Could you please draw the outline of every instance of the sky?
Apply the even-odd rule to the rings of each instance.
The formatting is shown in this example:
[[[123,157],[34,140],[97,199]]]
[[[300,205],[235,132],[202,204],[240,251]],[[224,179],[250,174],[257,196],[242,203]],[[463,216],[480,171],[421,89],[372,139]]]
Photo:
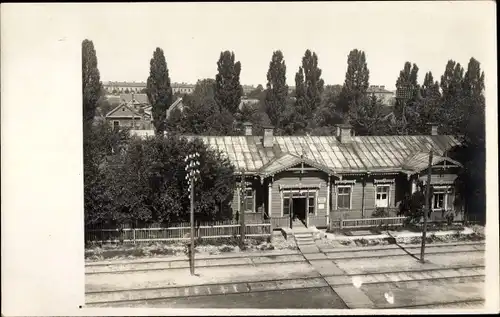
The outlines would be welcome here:
[[[214,78],[217,71],[216,63],[222,50],[231,50],[242,65],[240,83],[249,85],[266,84],[266,75],[273,50],[282,50],[287,67],[287,85],[295,85],[294,78],[306,49],[310,49],[318,54],[319,64],[325,84],[343,84],[349,51],[356,48],[365,51],[370,72],[370,85],[385,85],[387,89],[394,90],[396,79],[407,60],[419,66],[419,81],[423,80],[426,71],[431,71],[437,80],[443,74],[447,60],[452,59],[466,66],[471,56],[482,62],[489,58],[484,35],[491,31],[491,24],[485,21],[485,16],[491,16],[492,3],[487,1],[470,2],[334,2],[284,3],[177,3],[133,4],[101,4],[79,10],[80,25],[85,25],[85,37],[93,41],[97,52],[99,70],[103,81],[146,81],[149,74],[149,62],[156,47],[164,50],[172,82],[194,83],[200,78]]]

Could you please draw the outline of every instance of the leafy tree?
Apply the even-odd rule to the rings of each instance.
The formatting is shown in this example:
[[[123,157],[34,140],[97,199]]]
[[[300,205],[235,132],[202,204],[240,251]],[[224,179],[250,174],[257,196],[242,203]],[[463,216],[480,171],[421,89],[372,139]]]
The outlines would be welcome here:
[[[95,116],[98,101],[101,96],[102,84],[100,80],[100,72],[99,74],[96,52],[92,41],[86,39],[82,43],[82,83],[83,105],[83,114],[84,132],[89,129]]]
[[[185,107],[182,116],[172,114],[168,121],[168,130],[171,132],[192,134],[201,135],[229,135],[233,133],[233,123],[234,119],[232,114],[225,109],[220,110],[215,101],[215,81],[212,79],[204,79],[198,81],[192,94],[183,97],[183,103]]]
[[[125,149],[129,139],[128,132],[125,128],[119,131],[115,130],[107,122],[99,122],[90,127],[84,139],[84,207],[85,221],[86,225],[97,224],[115,224],[119,216],[113,213],[113,196],[109,189],[110,184],[106,176],[105,170],[112,162],[111,158],[119,154]]]
[[[399,206],[399,215],[403,215],[407,217],[407,223],[415,223],[419,222],[422,218],[424,214],[425,208],[425,201],[427,186],[421,181],[417,181],[417,190],[412,194],[408,194],[404,197]],[[430,207],[434,190],[433,186],[431,184],[430,188],[429,203]],[[430,217],[430,210],[428,213],[428,217]]]
[[[247,97],[250,99],[256,99],[263,100],[265,97],[265,91],[262,85],[259,84],[255,89],[248,93]]]
[[[233,52],[225,51],[220,54],[219,62],[217,62],[218,72],[216,76],[215,91],[215,101],[221,111],[225,109],[229,111],[229,113],[234,114],[238,109],[243,91],[240,81],[241,64],[239,61],[235,63],[235,56]]]
[[[366,96],[366,92],[369,86],[369,71],[367,65],[365,53],[359,49],[350,50],[348,57],[348,65],[344,83],[339,99],[339,108],[348,122],[351,113],[355,113],[358,107]]]
[[[342,89],[342,85],[326,85],[322,97],[322,101],[320,106],[314,114],[314,119],[315,125],[319,128],[315,128],[313,133],[316,135],[320,135],[322,133],[326,136],[330,131],[334,131],[334,127],[335,125],[343,122],[343,114],[339,107],[339,97]],[[323,127],[326,129],[320,128],[318,127]]]
[[[267,87],[265,97],[265,108],[271,122],[276,127],[281,127],[281,120],[288,96],[288,87],[286,84],[286,65],[281,51],[274,51],[267,74]]]
[[[114,164],[106,169],[106,178],[109,187],[107,192],[112,201],[108,214],[122,222],[137,221],[137,226],[152,222],[170,223],[189,220],[189,213],[188,184],[185,179],[186,175],[184,157],[188,154],[197,151],[200,155],[200,181],[195,184],[195,211],[198,219],[202,221],[227,219],[232,217],[232,212],[230,206],[235,186],[234,169],[227,158],[223,157],[220,153],[209,149],[199,140],[189,140],[174,136],[170,136],[166,138],[152,138],[145,140],[135,139],[131,140],[128,149],[123,155],[119,156]]]
[[[486,188],[485,175],[486,150],[485,143],[485,113],[484,84],[484,72],[480,70],[480,63],[475,59],[471,57],[461,86],[463,99],[460,111],[462,112],[460,125],[462,145],[453,150],[450,155],[459,161],[465,166],[462,172],[457,179],[458,197],[463,197],[466,201],[461,203],[464,208],[466,214],[474,214],[485,217],[486,208],[486,201],[485,192]],[[455,80],[459,77],[460,70],[454,68]],[[446,85],[450,82],[445,81],[445,88],[454,85]],[[447,96],[453,100],[454,96]],[[451,89],[446,92],[450,93]],[[449,66],[451,69],[451,62]]]
[[[443,122],[439,112],[441,103],[441,96],[439,88],[439,83],[434,81],[433,77],[431,72],[427,72],[423,84],[420,90],[420,97],[415,102],[414,131],[419,134],[429,134],[427,124],[431,122]]]
[[[169,108],[173,101],[172,89],[167,66],[163,50],[157,47],[150,62],[150,74],[147,80],[147,92],[148,98],[152,106],[152,113],[155,130],[156,135],[162,135],[166,128],[166,110]]]
[[[350,120],[355,130],[358,135],[386,135],[387,123],[384,119],[384,114],[383,110],[385,106],[382,101],[374,95],[369,98],[364,98],[359,100],[360,104],[357,105],[355,109],[351,109]]]
[[[206,99],[210,99],[215,100],[215,86],[216,82],[214,79],[210,78],[205,78],[207,79],[198,80],[193,91],[192,95],[195,100],[200,101]]]

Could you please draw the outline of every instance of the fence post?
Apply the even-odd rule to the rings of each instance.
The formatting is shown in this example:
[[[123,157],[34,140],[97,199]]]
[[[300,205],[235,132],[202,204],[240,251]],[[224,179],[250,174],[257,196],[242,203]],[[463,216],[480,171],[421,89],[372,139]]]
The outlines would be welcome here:
[[[134,228],[132,229],[133,233],[133,243],[136,244],[136,229]]]
[[[344,229],[343,228],[343,214],[341,210],[340,215],[340,230]]]

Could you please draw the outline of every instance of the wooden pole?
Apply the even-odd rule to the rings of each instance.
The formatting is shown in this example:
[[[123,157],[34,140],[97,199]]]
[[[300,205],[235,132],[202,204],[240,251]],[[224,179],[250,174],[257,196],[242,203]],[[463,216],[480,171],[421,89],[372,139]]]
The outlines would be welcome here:
[[[244,172],[243,170],[241,175],[240,190],[240,216],[241,226],[240,231],[241,245],[244,246],[245,234],[245,216],[244,218],[245,212],[243,207],[244,205],[246,191],[245,193],[245,183]]]
[[[431,185],[432,165],[433,153],[430,149],[429,156],[428,169],[427,182],[425,198],[424,220],[422,238],[420,259],[421,263],[425,263],[424,257],[425,253],[425,245],[427,226],[427,218],[430,208],[430,191]]]
[[[191,259],[190,260],[190,271],[191,275],[194,275],[194,231],[195,233],[194,224],[194,178],[191,177],[191,182],[190,203],[190,212],[191,232],[191,238],[190,255]]]

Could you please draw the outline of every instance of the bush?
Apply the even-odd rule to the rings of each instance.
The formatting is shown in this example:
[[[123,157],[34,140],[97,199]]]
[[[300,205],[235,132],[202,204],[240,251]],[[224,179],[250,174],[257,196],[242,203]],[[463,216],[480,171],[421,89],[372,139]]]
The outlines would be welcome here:
[[[221,253],[222,252],[230,252],[234,251],[234,248],[231,246],[224,246],[219,249]]]
[[[372,213],[372,217],[375,218],[385,218],[390,216],[389,212],[385,209],[387,208],[376,208],[376,210]]]

